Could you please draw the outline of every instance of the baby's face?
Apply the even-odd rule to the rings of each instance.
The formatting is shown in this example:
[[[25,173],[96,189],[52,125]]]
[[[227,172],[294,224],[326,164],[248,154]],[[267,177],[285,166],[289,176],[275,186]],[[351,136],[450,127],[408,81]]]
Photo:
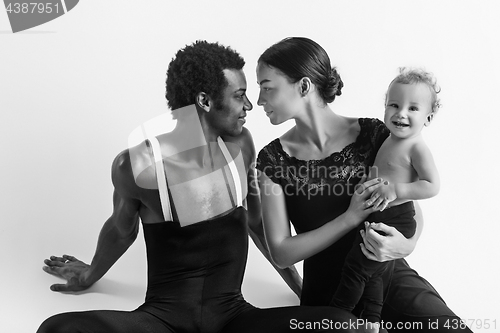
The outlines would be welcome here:
[[[384,122],[393,135],[402,139],[414,137],[419,135],[423,127],[428,125],[432,119],[432,97],[430,89],[426,84],[422,83],[411,84],[393,83],[389,88],[387,96]]]

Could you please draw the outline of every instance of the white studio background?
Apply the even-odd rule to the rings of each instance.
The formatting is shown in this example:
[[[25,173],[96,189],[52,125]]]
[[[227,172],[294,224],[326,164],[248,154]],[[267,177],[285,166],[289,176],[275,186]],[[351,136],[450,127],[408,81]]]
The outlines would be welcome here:
[[[421,66],[434,73],[442,87],[441,99],[444,106],[431,126],[424,130],[442,177],[441,191],[437,197],[421,202],[425,217],[425,227],[417,248],[407,261],[433,284],[454,311],[463,318],[476,320],[474,332],[494,332],[500,330],[500,319],[497,302],[500,292],[497,282],[500,247],[497,236],[500,232],[497,204],[499,183],[496,166],[500,138],[498,105],[500,44],[498,39],[500,6],[496,1],[274,1],[106,1],[86,0],[62,17],[24,32],[11,34],[6,11],[0,10],[0,208],[3,216],[0,225],[0,332],[34,332],[45,318],[58,312],[91,309],[133,309],[143,302],[146,283],[146,261],[142,230],[136,242],[103,279],[87,292],[79,295],[53,293],[48,286],[59,281],[41,270],[43,259],[51,255],[72,254],[87,262],[91,260],[100,228],[111,212],[111,194],[110,167],[115,155],[127,147],[127,136],[140,124],[167,111],[164,95],[165,74],[168,64],[178,49],[199,39],[221,42],[239,51],[245,59],[249,96],[254,105],[246,120],[258,150],[293,125],[272,126],[256,102],[258,94],[255,72],[257,58],[269,46],[287,36],[304,36],[314,39],[326,49],[345,83],[342,95],[331,105],[335,111],[346,116],[382,118],[385,90],[400,66]],[[297,300],[252,244],[243,291],[249,301],[261,307],[297,304]],[[479,329],[476,324],[487,319],[497,328]]]

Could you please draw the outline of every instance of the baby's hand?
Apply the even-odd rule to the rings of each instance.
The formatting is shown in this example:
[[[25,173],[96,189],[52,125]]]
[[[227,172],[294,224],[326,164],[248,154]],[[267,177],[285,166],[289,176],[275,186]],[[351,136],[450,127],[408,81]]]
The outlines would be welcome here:
[[[387,206],[388,204],[396,199],[397,199],[396,190],[394,184],[389,183],[388,181],[383,181],[385,182],[372,193],[372,197],[376,195],[382,200],[378,205],[374,207],[377,210],[383,211]]]

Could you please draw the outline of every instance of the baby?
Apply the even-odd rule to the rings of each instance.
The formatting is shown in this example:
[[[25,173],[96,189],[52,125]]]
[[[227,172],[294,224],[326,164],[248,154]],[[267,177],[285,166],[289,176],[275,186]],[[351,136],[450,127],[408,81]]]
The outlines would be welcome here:
[[[411,239],[416,229],[415,214],[412,200],[426,199],[435,196],[439,190],[439,175],[433,160],[432,154],[422,138],[421,130],[430,124],[440,105],[436,94],[440,91],[432,75],[422,70],[401,68],[399,74],[389,85],[387,94],[384,121],[391,134],[380,147],[370,174],[370,178],[379,177],[385,180],[384,185],[378,188],[372,195],[373,199],[382,200],[379,211],[374,212],[366,219],[370,222],[381,223],[394,227],[406,237]],[[331,305],[350,311],[361,301],[360,305],[362,310],[360,317],[367,320],[370,332],[378,332],[378,324],[383,302],[383,282],[381,276],[389,264],[370,260],[365,257],[359,246],[359,235],[346,259],[343,269],[341,281],[331,301]]]

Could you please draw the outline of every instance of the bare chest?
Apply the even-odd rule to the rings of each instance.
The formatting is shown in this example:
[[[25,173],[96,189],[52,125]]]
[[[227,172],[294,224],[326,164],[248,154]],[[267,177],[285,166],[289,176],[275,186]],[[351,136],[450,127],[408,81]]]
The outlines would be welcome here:
[[[379,150],[376,157],[374,164],[371,171],[370,178],[379,177],[394,182],[405,183],[412,182],[417,175],[412,165],[410,153],[411,145],[408,143],[392,143],[386,140]]]
[[[170,206],[174,209],[178,220],[187,225],[213,218],[224,213],[241,204],[242,199],[246,196],[247,191],[246,174],[244,160],[241,152],[234,154],[228,162],[222,155],[215,156],[214,160],[207,163],[193,158],[187,159],[165,158],[163,162],[165,167],[165,171],[170,201]],[[159,186],[151,186],[143,198],[144,208],[141,215],[144,223],[155,223],[164,220],[158,196]],[[156,170],[150,169],[150,184],[155,184],[157,179]]]

